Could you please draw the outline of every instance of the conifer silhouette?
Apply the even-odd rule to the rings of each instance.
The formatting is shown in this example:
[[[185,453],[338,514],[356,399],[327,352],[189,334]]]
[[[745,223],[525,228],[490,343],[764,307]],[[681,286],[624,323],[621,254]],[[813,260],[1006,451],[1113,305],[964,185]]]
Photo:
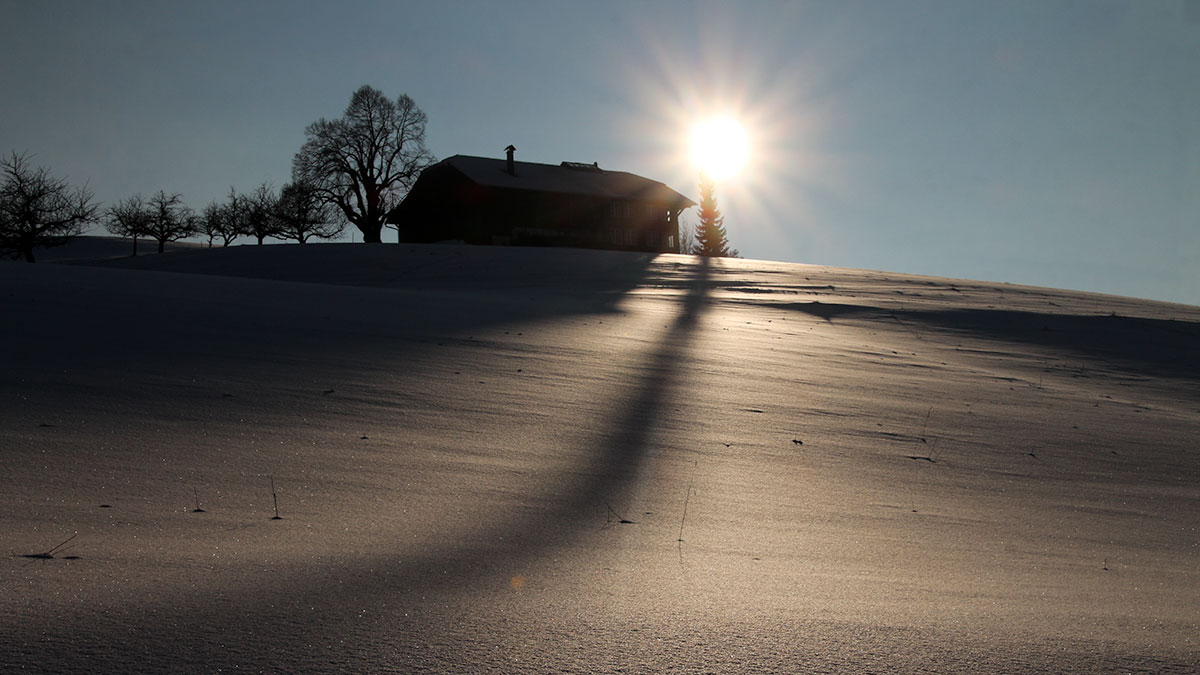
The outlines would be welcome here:
[[[724,218],[717,205],[714,182],[705,175],[701,175],[699,186],[701,199],[700,204],[699,222],[695,229],[696,251],[698,255],[713,257],[735,257],[738,252],[730,250],[723,224]]]

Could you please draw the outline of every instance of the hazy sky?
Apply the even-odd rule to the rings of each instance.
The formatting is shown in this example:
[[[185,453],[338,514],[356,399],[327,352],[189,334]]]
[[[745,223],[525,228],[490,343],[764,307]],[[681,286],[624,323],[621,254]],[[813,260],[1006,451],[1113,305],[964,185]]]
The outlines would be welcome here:
[[[500,157],[514,143],[519,161],[583,161],[653,177],[696,199],[698,193],[684,142],[692,119],[719,112],[743,119],[756,146],[745,174],[717,188],[731,244],[749,257],[1053,286],[1200,303],[1200,0],[977,2],[751,2],[737,3],[617,2],[40,2],[0,0],[0,152],[27,151],[57,174],[90,185],[105,204],[137,192],[178,191],[196,209],[236,188],[286,182],[306,124],[341,114],[355,88],[368,83],[392,97],[407,92],[428,115],[427,144],[439,158],[459,154]]]

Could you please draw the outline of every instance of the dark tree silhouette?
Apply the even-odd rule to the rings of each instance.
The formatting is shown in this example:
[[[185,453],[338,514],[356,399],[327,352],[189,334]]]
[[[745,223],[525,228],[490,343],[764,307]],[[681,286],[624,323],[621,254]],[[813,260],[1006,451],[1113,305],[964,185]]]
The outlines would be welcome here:
[[[0,159],[0,172],[3,176],[3,182],[0,186],[0,255],[11,257],[24,257],[27,262],[35,263],[34,247],[50,247],[66,244],[71,237],[80,235],[88,224],[96,221],[99,207],[94,201],[91,191],[85,187],[72,188],[65,179],[53,177],[45,167],[33,168],[25,155],[19,155],[14,152],[8,158]]]
[[[173,242],[197,234],[200,230],[198,220],[182,200],[182,196],[178,193],[169,195],[161,190],[149,198],[146,202],[147,223],[145,232],[148,237],[154,239],[158,244],[158,252],[163,253],[166,242]]]
[[[145,201],[140,194],[130,197],[119,201],[105,211],[105,227],[111,234],[132,239],[133,245],[132,256],[137,256],[138,238],[148,236],[149,214]]]
[[[311,184],[323,201],[334,205],[346,220],[353,224],[362,232],[365,243],[381,242],[382,229],[422,170],[436,161],[424,143],[426,117],[409,96],[403,94],[393,101],[374,88],[364,85],[354,93],[342,119],[321,119],[308,126],[305,132],[307,139],[293,161],[293,181]]]
[[[214,201],[205,206],[199,218],[200,233],[207,238],[208,247],[212,248],[215,240],[219,238],[223,240],[223,246],[228,246],[232,239],[226,237],[229,221],[228,212],[224,204]]]
[[[307,243],[308,238],[330,239],[336,237],[344,230],[345,222],[339,215],[335,214],[331,205],[323,201],[317,191],[312,185],[302,182],[293,182],[283,187],[276,202],[277,237],[285,239],[294,239],[301,244]]]
[[[228,247],[239,237],[249,234],[248,216],[243,197],[231,186],[226,202],[220,205],[223,217],[218,235],[222,241],[222,247]]]
[[[264,183],[250,192],[239,196],[237,200],[237,207],[240,211],[239,220],[244,234],[255,237],[258,245],[262,245],[267,237],[280,237],[279,223],[275,215],[277,208],[277,199],[272,188]]]
[[[736,257],[737,251],[730,251],[723,224],[724,218],[717,205],[717,201],[714,193],[715,187],[713,181],[706,176],[701,176],[699,185],[701,201],[700,206],[699,220],[695,230],[695,252],[699,255],[714,257]]]

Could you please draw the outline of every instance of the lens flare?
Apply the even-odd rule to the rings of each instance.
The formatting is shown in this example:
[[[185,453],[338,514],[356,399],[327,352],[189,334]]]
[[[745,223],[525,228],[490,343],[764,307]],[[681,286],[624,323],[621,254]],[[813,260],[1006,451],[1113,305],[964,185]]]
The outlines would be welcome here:
[[[698,30],[665,35],[656,28],[673,17],[671,10],[661,9],[661,20],[633,20],[634,45],[613,53],[613,84],[626,95],[614,99],[610,109],[615,138],[621,141],[622,163],[632,172],[654,177],[697,201],[700,173],[713,179],[731,245],[749,256],[788,260],[803,260],[809,243],[828,235],[813,216],[817,205],[852,203],[856,194],[848,172],[857,158],[829,152],[825,139],[852,113],[838,96],[845,87],[841,74],[822,67],[825,60],[843,63],[845,45],[817,41],[797,53],[790,27],[808,20],[807,3],[792,3],[775,31],[762,34],[755,50],[729,40],[731,26],[740,25],[742,12],[719,4],[697,15]],[[698,216],[694,208],[681,215],[682,223],[694,223]]]
[[[691,156],[693,164],[704,173],[714,180],[719,181],[737,176],[746,165],[749,155],[749,142],[746,130],[742,124],[730,117],[714,117],[700,121],[693,125],[690,137]]]

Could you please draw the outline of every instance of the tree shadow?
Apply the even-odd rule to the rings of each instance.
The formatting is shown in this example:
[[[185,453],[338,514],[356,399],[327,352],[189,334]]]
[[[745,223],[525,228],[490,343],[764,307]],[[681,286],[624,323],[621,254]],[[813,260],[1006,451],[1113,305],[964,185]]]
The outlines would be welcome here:
[[[365,597],[412,588],[418,582],[424,590],[436,590],[438,586],[454,586],[481,568],[515,568],[570,545],[575,540],[593,532],[597,515],[619,498],[640,473],[665,410],[681,396],[680,381],[686,374],[687,357],[700,319],[709,303],[711,264],[707,257],[691,264],[691,274],[677,283],[684,289],[680,311],[637,370],[640,376],[625,389],[629,394],[614,401],[611,409],[613,414],[587,452],[587,463],[570,472],[579,478],[557,487],[558,507],[537,517],[489,524],[480,539],[507,543],[473,548],[454,542],[417,560],[389,565],[378,560],[363,560],[363,570],[373,581],[366,582],[371,588],[362,592]],[[439,577],[431,582],[427,569],[439,570]],[[310,591],[325,593],[318,583],[310,587]]]
[[[570,520],[579,520],[594,512],[595,506],[612,499],[626,481],[636,474],[649,447],[651,438],[665,407],[672,403],[687,360],[687,353],[694,338],[697,323],[707,305],[711,263],[709,258],[701,257],[691,278],[684,281],[686,291],[680,312],[659,342],[659,346],[645,361],[640,379],[629,389],[632,394],[616,403],[615,409],[621,411],[607,426],[608,431],[600,437],[591,453],[592,461],[587,471],[593,478],[567,492],[575,496],[560,516]]]
[[[346,634],[349,607],[381,607],[423,603],[427,594],[465,594],[495,576],[495,570],[524,569],[596,532],[597,517],[607,504],[618,500],[642,472],[664,412],[676,402],[699,321],[710,301],[710,260],[664,266],[655,285],[681,289],[680,310],[637,369],[638,375],[611,406],[612,416],[585,453],[586,461],[567,475],[577,477],[554,488],[552,509],[519,519],[487,523],[461,540],[451,540],[416,555],[397,547],[357,558],[337,568],[335,585],[330,584],[330,570],[316,563],[295,574],[283,573],[260,581],[269,591],[238,595],[237,587],[224,590],[238,599],[236,606],[221,606],[186,589],[165,598],[106,609],[105,628],[90,626],[84,631],[91,640],[103,640],[110,668],[122,661],[151,668],[171,664],[172,654],[156,665],[143,659],[162,647],[158,612],[169,612],[173,628],[172,649],[186,652],[186,661],[216,668],[231,662],[266,664],[282,654],[289,664],[329,662],[330,641]],[[47,659],[55,656],[56,645],[42,640],[39,649]],[[403,636],[387,631],[373,634],[373,639],[404,640]],[[54,628],[69,633],[71,620]],[[219,630],[219,640],[204,638]],[[57,655],[71,663],[69,654]]]

